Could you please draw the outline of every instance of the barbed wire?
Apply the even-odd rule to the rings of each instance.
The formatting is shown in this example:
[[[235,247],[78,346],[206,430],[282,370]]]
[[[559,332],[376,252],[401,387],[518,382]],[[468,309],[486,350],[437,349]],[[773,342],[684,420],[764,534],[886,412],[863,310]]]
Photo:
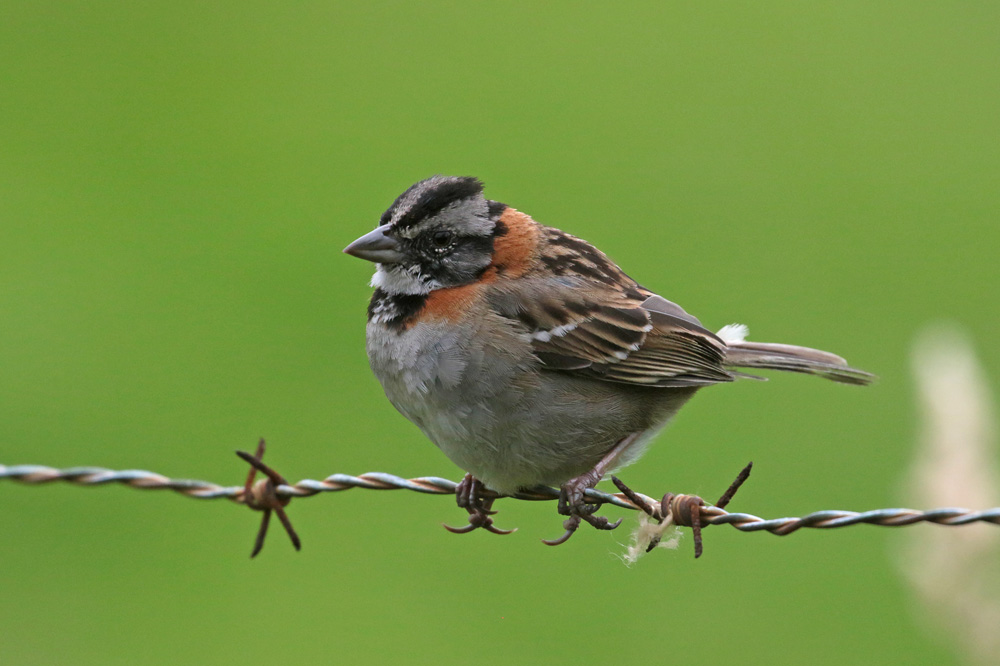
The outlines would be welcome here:
[[[402,490],[439,495],[455,494],[461,484],[439,477],[405,478],[382,472],[371,472],[359,475],[333,474],[321,480],[305,479],[291,485],[261,461],[264,446],[262,441],[256,455],[238,452],[253,468],[244,486],[225,486],[200,480],[176,479],[145,470],[113,470],[97,467],[74,467],[62,469],[39,465],[0,465],[0,478],[32,485],[63,482],[84,486],[121,485],[143,490],[169,490],[194,499],[227,499],[265,513],[253,555],[262,547],[270,512],[277,511],[294,544],[299,547],[298,539],[282,509],[292,499],[359,488],[374,490]],[[1000,525],[1000,507],[979,511],[955,507],[938,508],[925,511],[903,508],[879,509],[861,512],[834,510],[816,511],[803,516],[766,519],[751,514],[726,511],[724,507],[749,473],[749,464],[719,502],[707,504],[699,496],[666,494],[660,501],[633,491],[618,479],[611,477],[622,492],[616,494],[588,488],[584,494],[588,504],[611,505],[626,509],[642,511],[658,523],[692,527],[695,532],[696,557],[701,554],[700,528],[709,525],[729,525],[743,532],[765,531],[783,537],[803,528],[828,529],[864,524],[888,527],[899,527],[924,522],[948,526],[958,526],[981,522]],[[531,501],[559,500],[560,490],[549,487],[537,487],[510,495],[499,495],[487,489],[482,491],[482,498],[490,500],[504,498]],[[256,470],[264,471],[268,479],[253,483]],[[646,546],[647,552],[657,545],[659,537],[655,535]]]
[[[194,499],[228,499],[244,505],[245,486],[224,486],[200,480],[174,479],[146,470],[113,470],[97,467],[74,467],[62,469],[38,465],[19,465],[9,466],[0,464],[0,479],[7,479],[31,485],[61,481],[83,486],[118,484],[140,489],[157,490],[170,490]],[[420,477],[408,479],[383,472],[371,472],[360,475],[333,474],[320,481],[305,479],[293,484],[280,484],[274,489],[279,498],[304,498],[327,492],[334,492],[359,488],[378,490],[408,490],[427,494],[444,495],[454,494],[458,483],[441,477]],[[591,489],[586,492],[586,496],[597,503],[605,503],[632,510],[637,508],[632,502],[622,496]],[[520,500],[541,501],[559,499],[559,489],[539,487],[530,491],[502,496]],[[502,497],[492,492],[492,497]]]

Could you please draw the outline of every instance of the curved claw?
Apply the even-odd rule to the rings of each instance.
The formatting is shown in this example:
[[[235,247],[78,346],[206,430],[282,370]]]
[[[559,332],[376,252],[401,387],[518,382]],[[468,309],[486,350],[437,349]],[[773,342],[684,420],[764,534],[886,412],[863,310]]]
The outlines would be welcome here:
[[[446,524],[442,523],[443,527],[450,532],[457,534],[467,534],[478,528],[483,528],[494,534],[503,535],[507,535],[517,531],[517,528],[507,529],[502,529],[497,527],[490,522],[482,524],[472,522],[462,527],[453,527]]]
[[[562,536],[552,540],[541,540],[545,545],[554,546],[560,545],[566,542],[578,528],[580,524],[580,517],[576,516],[572,516],[562,523],[566,531]]]
[[[555,539],[550,540],[544,539],[541,540],[543,544],[550,546],[557,546],[562,544],[566,542],[574,533],[576,529],[567,529],[563,535]]]
[[[505,529],[498,528],[491,523],[483,526],[487,530],[492,533],[500,535],[507,535],[517,531],[517,528]]]
[[[442,523],[442,527],[452,533],[459,534],[465,534],[477,529],[478,526],[470,523],[462,527],[453,527],[446,524]]]

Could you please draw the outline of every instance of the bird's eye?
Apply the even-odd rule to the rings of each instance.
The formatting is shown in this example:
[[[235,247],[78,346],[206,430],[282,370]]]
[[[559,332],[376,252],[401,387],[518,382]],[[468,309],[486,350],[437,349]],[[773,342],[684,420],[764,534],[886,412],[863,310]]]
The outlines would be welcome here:
[[[452,242],[454,235],[452,231],[446,230],[439,230],[432,233],[431,240],[435,247],[440,248],[445,248]]]

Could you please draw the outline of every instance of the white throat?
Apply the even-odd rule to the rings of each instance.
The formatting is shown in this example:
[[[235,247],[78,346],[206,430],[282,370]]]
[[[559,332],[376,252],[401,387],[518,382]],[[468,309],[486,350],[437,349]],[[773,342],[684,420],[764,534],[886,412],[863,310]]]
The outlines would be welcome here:
[[[377,264],[377,268],[370,282],[371,287],[379,288],[391,295],[424,295],[440,286],[436,280],[420,277],[417,266],[410,269],[397,265],[388,270],[384,264]]]

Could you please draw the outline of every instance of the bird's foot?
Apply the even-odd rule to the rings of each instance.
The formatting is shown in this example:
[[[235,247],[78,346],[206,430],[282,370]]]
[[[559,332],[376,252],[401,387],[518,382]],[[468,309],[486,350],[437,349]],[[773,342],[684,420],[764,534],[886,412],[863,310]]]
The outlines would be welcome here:
[[[547,545],[555,546],[566,542],[580,526],[581,522],[585,522],[600,530],[613,530],[621,524],[622,518],[612,524],[607,517],[594,515],[601,505],[586,500],[586,490],[594,488],[603,475],[597,468],[563,484],[560,489],[560,496],[558,502],[558,513],[569,517],[562,523],[565,530],[563,535],[555,539],[542,541]]]
[[[468,533],[476,529],[481,528],[496,534],[505,535],[514,532],[516,528],[508,530],[500,529],[494,525],[492,517],[496,512],[491,510],[495,497],[484,496],[485,485],[471,474],[466,474],[462,481],[455,487],[456,502],[459,507],[467,510],[469,516],[467,525],[460,527],[452,527],[448,525],[443,525],[448,531],[458,534]]]

